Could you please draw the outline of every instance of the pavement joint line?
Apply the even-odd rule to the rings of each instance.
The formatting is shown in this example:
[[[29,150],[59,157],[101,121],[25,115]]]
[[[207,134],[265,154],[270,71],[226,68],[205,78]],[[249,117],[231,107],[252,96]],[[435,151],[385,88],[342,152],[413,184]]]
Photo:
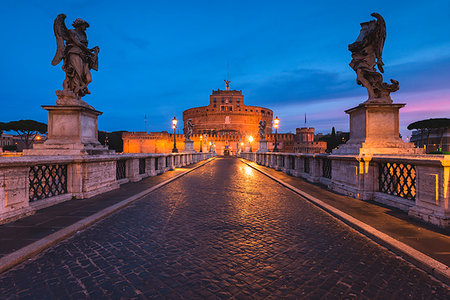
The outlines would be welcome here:
[[[403,256],[404,258],[418,267],[426,271],[447,285],[450,285],[450,268],[446,265],[394,238],[357,219],[346,213],[303,191],[281,180],[259,168],[252,162],[250,163],[243,159],[241,161],[263,174],[303,197],[339,220],[358,231],[365,236],[384,246],[395,253]]]
[[[64,228],[46,236],[28,245],[0,258],[0,274],[40,253],[51,246],[75,234],[79,231],[105,218],[135,201],[144,197],[150,193],[187,174],[205,165],[217,157],[211,157],[203,163],[195,167],[173,177],[141,192],[125,199],[100,211]]]

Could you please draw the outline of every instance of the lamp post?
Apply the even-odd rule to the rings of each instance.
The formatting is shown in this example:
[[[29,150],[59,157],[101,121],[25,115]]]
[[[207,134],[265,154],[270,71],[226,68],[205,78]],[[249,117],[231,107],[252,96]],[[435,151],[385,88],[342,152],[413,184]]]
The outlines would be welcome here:
[[[212,152],[212,143],[210,140],[209,144],[210,148],[209,152]]]
[[[242,142],[240,143],[241,147],[241,152],[245,152],[244,149],[245,151],[244,146],[244,142]]]
[[[277,116],[274,121],[275,133],[275,144],[273,150],[273,152],[279,152],[279,150],[277,144],[277,129],[279,124],[279,120]]]
[[[176,133],[175,131],[177,127],[177,122],[178,122],[176,118],[174,117],[172,120],[172,125],[174,132],[174,146],[172,150],[173,153],[178,153],[178,149],[176,147]]]
[[[253,138],[251,135],[249,138],[250,150],[251,153],[252,151],[252,146]]]
[[[200,135],[200,152],[204,152],[202,150],[203,141],[202,141],[203,139],[203,135]]]

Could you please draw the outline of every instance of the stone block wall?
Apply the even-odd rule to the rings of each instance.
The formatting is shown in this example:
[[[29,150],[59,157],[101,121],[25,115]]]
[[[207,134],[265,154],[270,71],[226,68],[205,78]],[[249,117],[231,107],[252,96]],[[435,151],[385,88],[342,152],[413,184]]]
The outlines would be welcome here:
[[[214,153],[206,152],[207,153],[141,154],[124,154],[85,156],[38,156],[0,157],[0,224],[12,221],[31,214],[38,210],[67,200],[88,198],[120,187],[120,184],[138,181],[146,177],[156,175],[172,169],[197,162],[212,157]],[[125,161],[125,173],[122,179],[117,177],[118,160]],[[145,160],[145,167],[141,175],[139,170],[140,159]]]

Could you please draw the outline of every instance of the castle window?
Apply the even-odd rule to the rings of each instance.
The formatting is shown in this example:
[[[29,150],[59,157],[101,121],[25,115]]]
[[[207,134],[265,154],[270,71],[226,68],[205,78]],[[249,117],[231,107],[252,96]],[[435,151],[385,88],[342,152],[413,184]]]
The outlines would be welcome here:
[[[225,101],[224,97],[223,99],[222,97],[222,103],[226,102]]]
[[[237,100],[238,104],[240,101],[239,97]]]
[[[249,110],[252,112],[253,112],[253,110]]]
[[[229,102],[232,103],[232,98],[229,98]]]
[[[215,97],[213,101],[216,102],[216,98]]]
[[[216,103],[215,102],[213,106],[216,107]]]
[[[238,102],[237,107],[240,107],[240,104]]]
[[[244,110],[247,111],[247,109]]]
[[[264,114],[266,112],[263,110],[261,110],[261,113]]]

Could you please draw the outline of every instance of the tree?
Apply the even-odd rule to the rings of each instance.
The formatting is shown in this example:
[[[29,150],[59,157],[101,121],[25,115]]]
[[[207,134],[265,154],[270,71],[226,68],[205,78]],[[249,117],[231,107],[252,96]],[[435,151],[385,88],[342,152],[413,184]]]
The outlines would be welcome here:
[[[47,131],[47,124],[39,122],[32,120],[21,120],[17,121],[13,121],[6,123],[0,123],[0,130],[9,131],[15,131],[20,137],[24,144],[24,148],[26,149],[30,148],[38,133],[45,134]]]

